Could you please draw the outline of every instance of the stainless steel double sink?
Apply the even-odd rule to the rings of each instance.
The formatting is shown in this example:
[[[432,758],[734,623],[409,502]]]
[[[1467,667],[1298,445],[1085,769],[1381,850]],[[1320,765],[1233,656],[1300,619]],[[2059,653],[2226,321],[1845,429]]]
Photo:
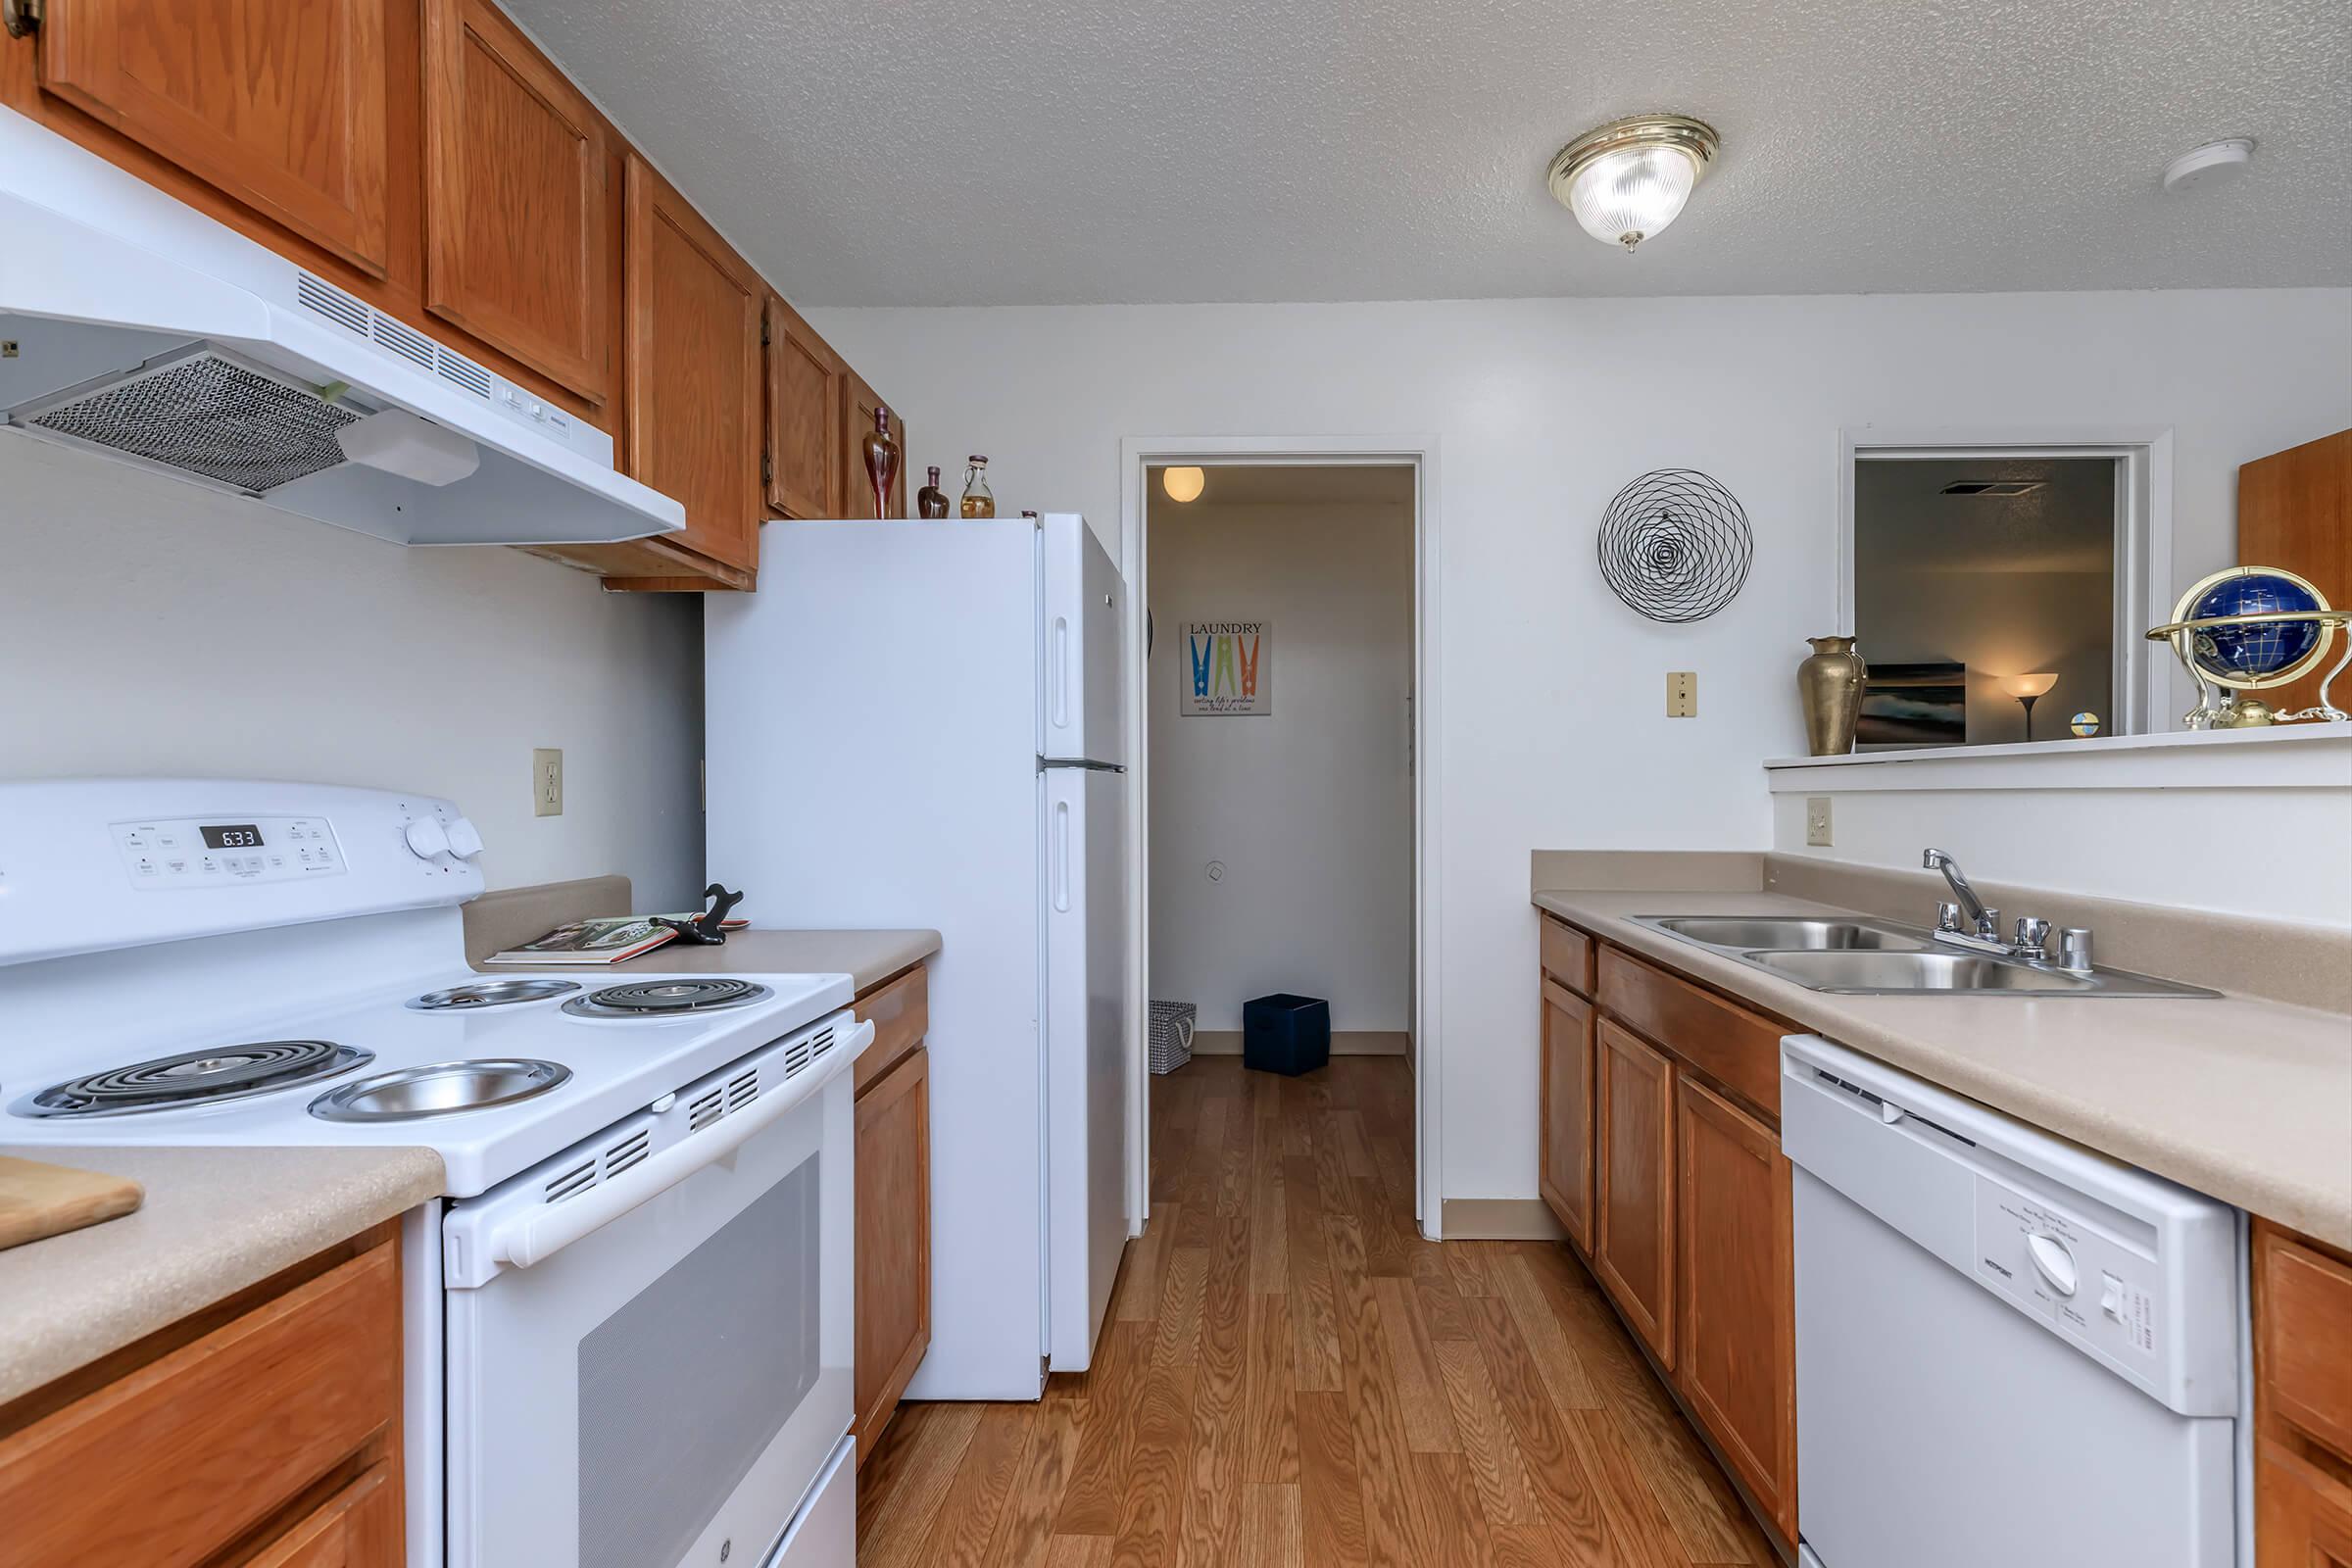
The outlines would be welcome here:
[[[1965,951],[1937,943],[1927,930],[1860,915],[1826,914],[1821,916],[1652,915],[1633,918],[1677,939],[1719,953],[1748,966],[1819,992],[1857,995],[1973,994],[2041,996],[2209,998],[2218,993],[2130,972],[2097,967],[2084,974],[2010,956]]]

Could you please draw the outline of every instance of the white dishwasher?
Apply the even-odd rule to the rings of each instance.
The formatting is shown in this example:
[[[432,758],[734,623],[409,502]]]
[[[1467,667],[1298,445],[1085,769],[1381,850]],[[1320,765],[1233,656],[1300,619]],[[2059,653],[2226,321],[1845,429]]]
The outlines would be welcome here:
[[[2240,1214],[2233,1208],[2020,1123],[1813,1036],[1783,1040],[1782,1143],[1793,1166],[1797,1412],[1802,1551],[1807,1568],[2055,1568],[2096,1563],[2147,1568],[2228,1568],[2240,1562],[2248,1392]]]

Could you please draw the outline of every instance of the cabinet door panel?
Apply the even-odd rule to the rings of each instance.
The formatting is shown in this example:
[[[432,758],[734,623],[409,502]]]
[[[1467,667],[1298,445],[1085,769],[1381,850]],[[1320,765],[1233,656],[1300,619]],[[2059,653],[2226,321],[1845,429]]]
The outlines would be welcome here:
[[[610,382],[609,306],[608,148],[602,121],[590,104],[487,0],[428,0],[424,68],[427,308],[597,404],[607,399]]]
[[[2268,1439],[2258,1446],[2256,1464],[2256,1568],[2352,1568],[2352,1490],[2335,1475]]]
[[[927,1051],[918,1048],[860,1095],[856,1106],[856,1335],[854,1382],[858,1464],[863,1464],[927,1349],[930,1334],[930,1197]]]
[[[223,192],[380,278],[388,254],[387,0],[49,0],[39,52],[43,86]]]
[[[1753,1495],[1788,1542],[1795,1539],[1795,1433],[1790,1168],[1772,1131],[1689,1075],[1677,1074],[1678,1098],[1679,1382],[1689,1400]]]
[[[862,437],[874,428],[876,410],[886,407],[880,398],[853,369],[843,374],[843,412],[840,517],[866,518],[877,516],[872,490],[863,458]],[[890,428],[901,449],[901,462],[889,494],[889,505],[884,515],[899,518],[906,517],[907,449],[905,423],[894,408],[890,417]]]
[[[837,466],[843,453],[843,369],[827,345],[782,300],[770,298],[767,309],[767,406],[768,410],[766,498],[771,509],[786,517],[822,517],[836,514]]]
[[[757,525],[763,506],[760,466],[761,449],[760,324],[767,290],[759,278],[659,172],[633,154],[627,162],[627,444],[631,476],[682,502],[687,527],[670,541],[728,564],[749,567],[757,559]]]
[[[1596,1112],[1597,1122],[1595,1272],[1660,1363],[1670,1369],[1675,1361],[1674,1239],[1675,1208],[1673,1140],[1675,1068],[1669,1058],[1605,1017],[1596,1027]]]
[[[1593,1237],[1593,1049],[1594,1015],[1590,1005],[1555,982],[1546,979],[1542,986],[1541,1192],[1580,1251],[1591,1254]]]

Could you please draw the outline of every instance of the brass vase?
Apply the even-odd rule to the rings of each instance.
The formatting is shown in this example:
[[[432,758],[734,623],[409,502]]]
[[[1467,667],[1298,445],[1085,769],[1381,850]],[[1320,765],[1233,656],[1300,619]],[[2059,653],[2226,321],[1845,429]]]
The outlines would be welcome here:
[[[876,518],[890,517],[890,493],[898,471],[902,456],[900,446],[890,433],[890,413],[887,408],[876,408],[874,429],[863,436],[861,444],[863,459],[874,497]]]
[[[1809,752],[1812,756],[1842,756],[1851,752],[1868,668],[1852,637],[1832,636],[1806,639],[1814,652],[1798,666],[1797,681],[1802,702]]]

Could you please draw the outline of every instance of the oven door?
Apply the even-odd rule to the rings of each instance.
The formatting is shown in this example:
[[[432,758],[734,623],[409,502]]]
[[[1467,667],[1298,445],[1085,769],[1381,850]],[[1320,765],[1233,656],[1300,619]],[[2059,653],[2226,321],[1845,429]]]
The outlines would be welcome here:
[[[814,1093],[789,1085],[756,1118],[736,1111],[622,1167],[596,1189],[551,1200],[544,1184],[633,1146],[630,1123],[453,1210],[446,1224],[448,1568],[657,1568],[759,1565],[824,1466],[852,1421],[852,1076],[844,1059]],[[668,1113],[686,1113],[694,1088]]]

